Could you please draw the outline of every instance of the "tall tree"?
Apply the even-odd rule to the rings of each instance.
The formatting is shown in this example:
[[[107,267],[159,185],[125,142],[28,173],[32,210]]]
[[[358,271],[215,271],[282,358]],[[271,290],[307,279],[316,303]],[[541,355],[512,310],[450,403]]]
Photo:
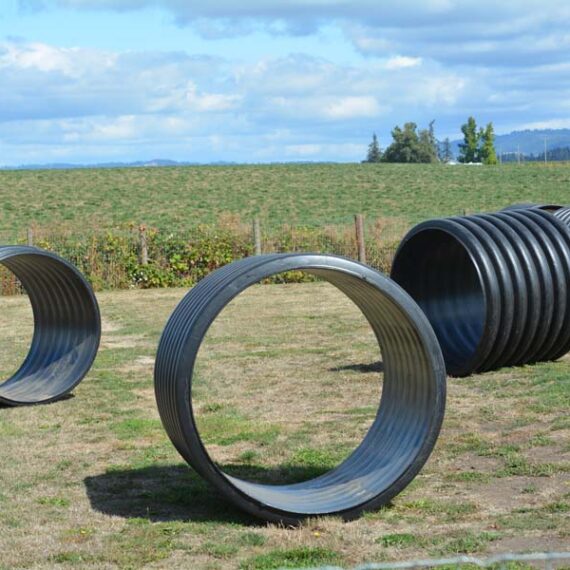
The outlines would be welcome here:
[[[381,162],[382,158],[382,153],[378,141],[376,133],[373,133],[373,137],[371,142],[369,145],[366,159],[362,162],[371,163],[376,163]]]
[[[479,147],[480,133],[478,132],[475,118],[469,117],[468,121],[460,127],[464,137],[464,142],[459,145],[460,151],[459,162],[465,163],[480,162]]]
[[[449,163],[453,160],[454,156],[453,154],[452,147],[449,137],[445,137],[447,138],[443,141],[439,143],[438,148],[438,152],[439,160],[445,164]]]
[[[494,165],[498,164],[498,160],[494,144],[495,140],[494,128],[492,122],[487,125],[485,129],[481,129],[480,134],[481,145],[480,150],[480,157],[484,165]]]
[[[429,124],[428,129],[420,130],[419,133],[419,162],[426,163],[433,163],[438,162],[437,142],[434,128],[435,120],[432,120]]]

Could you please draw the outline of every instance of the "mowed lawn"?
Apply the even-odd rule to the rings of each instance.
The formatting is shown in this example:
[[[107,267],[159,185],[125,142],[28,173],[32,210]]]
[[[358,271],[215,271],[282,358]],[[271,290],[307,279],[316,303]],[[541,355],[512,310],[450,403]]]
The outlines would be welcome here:
[[[485,167],[432,165],[304,164],[261,165],[23,171],[0,171],[0,189],[2,200],[0,215],[0,233],[17,232],[24,235],[26,228],[34,224],[47,228],[79,230],[108,228],[141,223],[171,232],[204,223],[216,223],[223,214],[238,214],[244,222],[250,223],[253,216],[259,216],[267,228],[284,224],[316,226],[351,223],[353,214],[362,213],[370,220],[381,218],[397,218],[406,226],[426,218],[470,212],[496,210],[510,203],[529,201],[570,203],[570,163],[553,163],[548,165],[532,164]]]
[[[0,408],[0,568],[223,568],[262,569],[327,565],[349,566],[368,561],[390,561],[422,557],[568,549],[570,541],[570,359],[489,373],[464,379],[450,379],[448,406],[442,434],[429,463],[410,487],[385,508],[347,524],[335,518],[310,519],[297,528],[286,528],[252,519],[232,507],[189,469],[169,442],[159,420],[153,394],[153,362],[158,339],[167,318],[186,291],[170,290],[107,292],[99,295],[104,321],[102,346],[93,370],[70,398],[44,407]],[[302,480],[332,467],[357,445],[374,417],[382,388],[381,356],[365,321],[352,304],[329,284],[257,285],[238,298],[215,321],[199,358],[195,391],[196,412],[205,443],[213,457],[231,474],[274,483]],[[22,356],[31,332],[30,313],[26,297],[0,298],[0,367],[5,377]]]

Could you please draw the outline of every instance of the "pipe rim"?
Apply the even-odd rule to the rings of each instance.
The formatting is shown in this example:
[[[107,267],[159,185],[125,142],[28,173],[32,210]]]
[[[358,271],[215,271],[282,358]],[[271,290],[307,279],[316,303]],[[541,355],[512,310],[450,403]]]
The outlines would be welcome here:
[[[347,258],[314,254],[277,254],[241,260],[219,270],[203,280],[184,297],[169,319],[160,341],[155,366],[155,389],[160,415],[167,432],[178,451],[195,470],[213,484],[222,495],[249,513],[270,521],[294,524],[309,516],[337,514],[348,520],[389,501],[413,480],[430,455],[440,430],[445,406],[445,367],[437,339],[426,317],[411,297],[386,277],[368,267]],[[306,271],[321,276],[346,293],[352,283],[361,286],[355,296],[366,294],[375,289],[397,313],[407,315],[406,335],[413,331],[421,356],[406,352],[404,366],[408,370],[415,362],[420,379],[418,383],[427,394],[423,409],[415,410],[415,449],[398,467],[389,485],[366,494],[362,480],[362,489],[354,496],[354,479],[345,492],[353,497],[344,501],[334,497],[334,488],[327,507],[327,491],[322,493],[321,509],[313,507],[318,504],[319,485],[326,490],[327,476],[332,489],[335,477],[341,477],[343,467],[353,460],[357,474],[364,474],[375,463],[368,458],[360,464],[354,458],[365,443],[383,439],[373,430],[380,425],[381,411],[394,415],[390,398],[397,376],[390,382],[390,374],[394,374],[389,347],[381,347],[386,368],[383,391],[378,414],[372,426],[357,449],[336,468],[314,479],[290,485],[261,485],[228,476],[212,461],[200,438],[192,409],[191,392],[192,373],[197,353],[210,325],[230,300],[261,279],[289,270]],[[198,313],[194,323],[184,331],[175,329],[197,308]],[[211,304],[195,292],[201,284],[204,292],[210,284],[213,289]],[[289,493],[293,498],[290,508],[285,500],[279,502],[272,493]],[[395,441],[390,441],[384,447],[397,457]],[[185,337],[174,348],[169,341],[181,334]],[[333,283],[335,275],[348,279],[345,283]],[[300,504],[312,500],[313,509]],[[371,323],[371,314],[365,315]],[[304,499],[294,497],[300,493]]]
[[[28,352],[21,365],[11,376],[0,383],[0,403],[9,406],[19,406],[50,403],[58,400],[69,394],[87,375],[97,355],[101,337],[101,316],[97,300],[90,285],[81,273],[73,264],[53,253],[35,247],[6,245],[0,247],[0,262],[20,280],[32,307],[34,322],[34,331]],[[66,323],[68,317],[72,320]]]
[[[400,264],[405,262],[406,256],[405,251],[415,239],[421,239],[420,234],[425,232],[438,231],[445,234],[463,249],[469,258],[476,274],[484,308],[482,324],[482,329],[475,347],[467,358],[460,363],[455,363],[446,358],[448,374],[458,377],[464,377],[480,370],[481,365],[489,356],[492,350],[499,331],[500,306],[496,303],[499,287],[497,280],[492,278],[492,272],[483,270],[485,267],[490,268],[492,263],[488,255],[480,242],[472,232],[458,223],[457,218],[443,218],[424,221],[411,229],[402,241],[395,254],[391,273],[391,277],[406,289],[401,272]],[[443,345],[443,339],[438,336],[439,341]],[[419,305],[426,309],[420,301]],[[418,280],[423,278],[419,275]],[[436,333],[438,329],[434,326]]]

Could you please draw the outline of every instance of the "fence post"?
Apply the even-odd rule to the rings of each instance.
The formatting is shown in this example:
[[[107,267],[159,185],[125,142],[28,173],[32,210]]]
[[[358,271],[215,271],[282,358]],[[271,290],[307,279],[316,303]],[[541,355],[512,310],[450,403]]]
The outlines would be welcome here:
[[[366,255],[365,240],[364,231],[363,214],[356,214],[355,219],[356,239],[357,243],[358,259],[361,263],[366,263]]]
[[[32,229],[31,227],[27,229],[27,245],[29,246],[33,246],[34,244],[34,236],[33,227]]]
[[[146,231],[146,227],[142,224],[139,228],[139,236],[140,258],[140,265],[148,265],[148,248]]]
[[[255,255],[262,255],[261,234],[261,229],[259,217],[255,217],[253,223],[253,231],[254,245]]]

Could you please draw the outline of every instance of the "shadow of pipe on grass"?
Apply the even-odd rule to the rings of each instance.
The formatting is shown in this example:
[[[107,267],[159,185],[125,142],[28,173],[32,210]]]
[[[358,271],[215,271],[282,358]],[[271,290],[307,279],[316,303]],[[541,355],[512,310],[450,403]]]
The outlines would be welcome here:
[[[165,465],[130,469],[110,470],[102,474],[85,478],[84,482],[89,500],[93,509],[104,514],[126,518],[143,518],[156,522],[183,521],[212,521],[236,523],[250,526],[263,525],[263,521],[250,516],[232,505],[228,500],[218,493],[214,487],[199,477],[195,472],[185,465]],[[252,481],[271,484],[288,484],[310,479],[327,472],[330,467],[285,466],[274,468],[269,468],[248,464],[232,464],[219,466],[226,474]]]
[[[362,364],[353,364],[335,367],[329,369],[329,371],[334,372],[352,371],[356,372],[367,373],[374,373],[372,372],[380,373],[384,372],[384,366],[382,361],[372,362],[374,363]]]

